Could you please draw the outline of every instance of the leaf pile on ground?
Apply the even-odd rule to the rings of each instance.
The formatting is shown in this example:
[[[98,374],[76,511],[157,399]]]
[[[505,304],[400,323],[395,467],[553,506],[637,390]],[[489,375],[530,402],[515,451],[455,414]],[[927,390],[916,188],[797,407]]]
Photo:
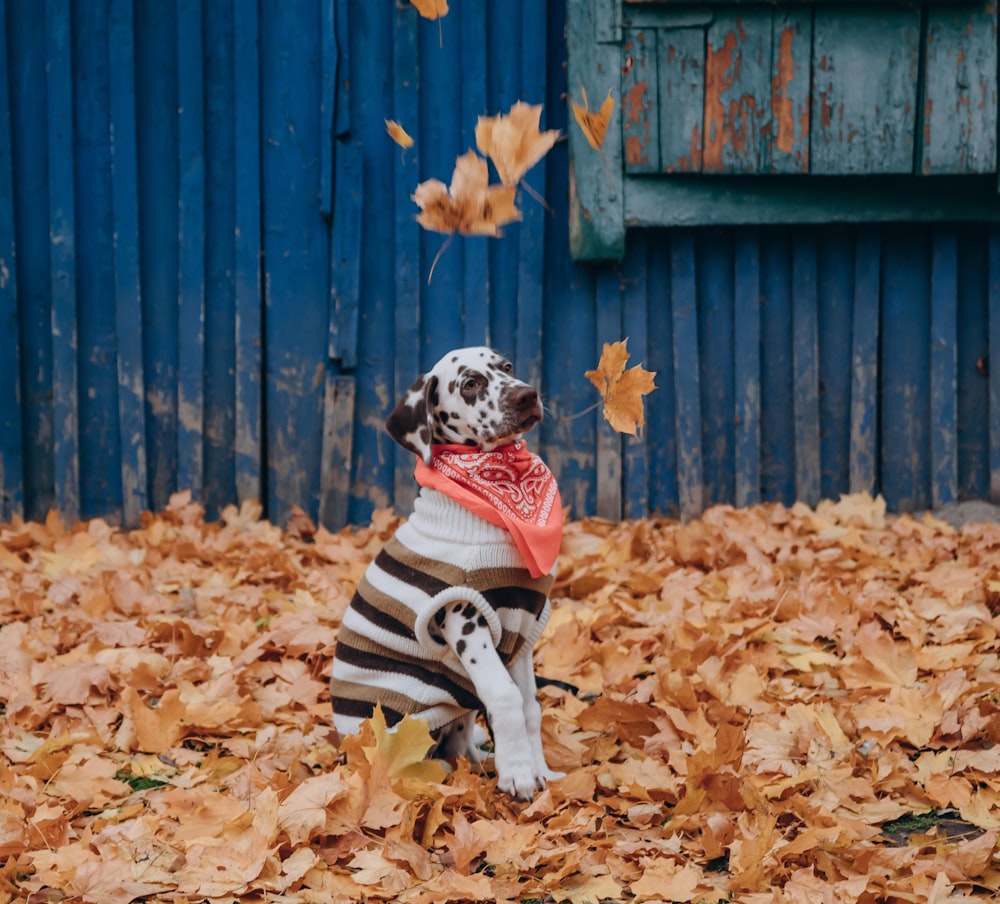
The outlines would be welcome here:
[[[932,518],[887,517],[881,501],[859,496],[808,506],[713,507],[697,521],[573,522],[567,528],[553,598],[553,615],[536,657],[537,672],[580,689],[543,688],[544,738],[550,764],[568,773],[527,805],[513,802],[466,762],[423,761],[429,740],[421,722],[389,734],[377,720],[341,745],[331,727],[326,682],[340,617],[367,563],[399,522],[391,513],[379,512],[369,528],[332,534],[299,515],[282,532],[247,504],[210,524],[186,495],[177,495],[166,511],[125,532],[96,519],[69,529],[56,520],[0,525],[0,902],[292,902],[600,901],[893,902],[990,899],[1000,888],[996,850],[1000,821],[1000,524],[967,525],[959,532]]]

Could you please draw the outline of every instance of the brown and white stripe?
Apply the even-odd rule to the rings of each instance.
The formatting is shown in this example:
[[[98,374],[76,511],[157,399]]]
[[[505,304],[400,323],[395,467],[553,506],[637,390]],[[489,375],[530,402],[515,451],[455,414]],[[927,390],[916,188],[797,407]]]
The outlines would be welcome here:
[[[371,563],[354,595],[339,632],[331,680],[332,701],[338,730],[353,729],[380,704],[390,726],[407,714],[424,719],[433,731],[482,706],[457,657],[435,629],[445,608],[461,604],[473,607],[468,614],[488,626],[504,665],[531,652],[548,619],[552,575],[532,578],[509,533],[472,514],[437,491],[424,489],[416,501],[414,513]]]

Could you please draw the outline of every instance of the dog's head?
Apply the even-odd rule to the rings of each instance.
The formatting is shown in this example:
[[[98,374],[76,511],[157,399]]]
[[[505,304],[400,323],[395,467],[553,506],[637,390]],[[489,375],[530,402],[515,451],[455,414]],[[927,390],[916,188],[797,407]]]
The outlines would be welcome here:
[[[471,347],[451,351],[439,360],[428,373],[420,376],[394,408],[386,422],[387,431],[398,442],[430,464],[432,443],[466,444],[488,451],[517,439],[542,420],[542,407],[536,390],[514,377],[511,363],[498,353],[486,347]]]

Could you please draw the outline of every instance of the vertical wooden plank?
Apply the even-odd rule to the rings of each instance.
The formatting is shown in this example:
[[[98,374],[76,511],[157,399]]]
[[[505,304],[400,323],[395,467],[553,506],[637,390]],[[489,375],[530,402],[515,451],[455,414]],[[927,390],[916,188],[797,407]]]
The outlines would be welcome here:
[[[761,233],[760,261],[762,302],[760,315],[761,393],[761,494],[764,501],[775,501],[790,505],[795,501],[794,409],[788,401],[794,398],[794,384],[792,358],[792,341],[791,240],[787,230],[768,230]]]
[[[337,110],[337,73],[340,61],[336,23],[336,0],[320,0],[321,73],[320,114],[320,211],[326,218],[333,215],[333,173],[334,143],[336,134],[335,121]]]
[[[996,170],[997,108],[997,9],[995,4],[952,8],[930,5],[927,10],[923,95],[918,151],[921,170],[925,175],[977,173],[988,173]]]
[[[19,403],[21,423],[24,516],[40,521],[53,506],[53,436],[51,310],[51,295],[47,144],[45,3],[11,3],[6,11],[8,66],[7,72],[11,121],[11,146],[14,227],[17,253],[16,328],[21,362]]]
[[[976,225],[962,227],[958,234],[958,268],[957,387],[958,451],[958,490],[960,498],[987,498],[989,494],[989,478],[990,418],[982,413],[990,411],[989,360],[989,323],[989,249],[990,229]]]
[[[660,139],[657,31],[652,28],[625,31],[623,35],[622,121],[625,162],[629,173],[650,173],[660,171]]]
[[[258,55],[259,26],[257,5],[233,0],[234,55],[235,215],[235,359],[235,481],[238,500],[263,499],[262,472],[262,407],[261,378],[263,358],[261,261],[260,132],[259,60]]]
[[[819,352],[821,497],[835,498],[849,487],[850,451],[850,407],[852,366],[851,359],[854,283],[854,232],[841,226],[818,233],[818,342]]]
[[[178,4],[177,34],[179,195],[178,322],[179,336],[178,359],[177,486],[181,489],[190,489],[196,498],[202,498],[204,451],[203,445],[205,350],[205,177],[202,27],[202,0],[181,0]]]
[[[951,228],[943,227],[933,231],[931,255],[930,393],[931,397],[930,427],[931,433],[931,503],[936,507],[953,502],[958,498],[957,405],[957,319],[958,311],[957,236]]]
[[[648,370],[655,370],[650,361],[647,276],[649,259],[648,248],[650,230],[639,230],[629,241],[627,255],[623,265],[622,292],[622,336],[628,338],[629,367],[641,364]],[[646,395],[644,402],[647,425],[635,436],[622,435],[622,472],[623,516],[630,519],[646,517],[649,513],[650,497],[649,474],[650,442],[650,429],[658,399],[656,395]]]
[[[110,79],[113,242],[118,381],[118,401],[122,486],[122,521],[127,526],[136,526],[141,512],[148,507],[142,337],[142,307],[139,274],[133,17],[131,0],[110,0],[108,40]]]
[[[649,479],[649,506],[652,511],[674,517],[679,514],[677,462],[676,411],[671,296],[670,249],[675,232],[666,230],[650,230],[646,263],[647,334],[652,339],[646,343],[647,369],[657,373],[655,397],[648,398],[646,439]]]
[[[357,130],[352,131],[350,114],[351,80],[349,44],[349,3],[336,3],[334,44],[339,48],[336,73],[334,132],[333,219],[330,234],[330,262],[329,357],[340,362],[342,369],[356,368],[358,357],[358,325],[363,254],[361,212],[364,195],[364,162]]]
[[[698,347],[706,352],[699,357],[701,402],[702,464],[705,506],[728,503],[734,498],[734,449],[735,437],[734,412],[734,323],[733,319],[734,277],[732,233],[712,230],[699,232],[696,248]]]
[[[351,461],[353,450],[353,429],[355,402],[356,380],[353,376],[335,375],[328,370],[324,394],[323,434],[320,467],[320,482],[319,521],[331,529],[338,529],[348,524],[349,516]]]
[[[771,10],[720,12],[708,28],[705,71],[704,144],[703,168],[705,172],[748,173],[766,172],[770,167],[770,133],[767,127],[770,118],[772,18]]]
[[[545,264],[545,232],[548,215],[544,207],[522,191],[521,206],[524,218],[518,227],[518,271],[515,346],[516,366],[519,376],[533,386],[540,387],[542,372],[541,359],[542,337],[543,279]],[[547,20],[545,4],[528,4],[523,7],[521,29],[521,96],[533,104],[542,102],[546,93],[546,55],[548,44]],[[541,160],[526,176],[535,191],[544,198],[547,191],[547,157]],[[547,128],[547,117],[543,109],[541,129]]]
[[[776,173],[809,173],[810,100],[810,85],[812,38],[812,13],[776,9],[773,16],[771,96],[770,171]]]
[[[598,109],[610,91],[615,98],[616,105],[600,154],[588,145],[581,130],[574,125],[568,132],[570,164],[570,207],[569,214],[571,255],[578,260],[620,259],[625,253],[624,188],[622,177],[623,153],[621,125],[621,98],[617,96],[620,87],[622,56],[619,44],[596,44],[595,2],[571,3],[567,11],[567,41],[568,57],[567,74],[568,100],[582,101],[581,87],[586,90],[592,111]]]
[[[263,3],[260,8],[261,61],[262,205],[265,215],[263,258],[265,265],[265,410],[267,414],[267,509],[270,519],[282,523],[293,504],[301,506],[313,519],[318,516],[319,478],[322,443],[323,394],[328,350],[328,313],[318,301],[328,290],[329,230],[320,210],[319,144],[320,126],[316,112],[320,104],[321,77],[320,18],[318,6]]]
[[[702,423],[700,377],[701,366],[699,348],[695,248],[694,235],[684,230],[672,236],[670,252],[671,266],[671,308],[673,321],[674,390],[676,402],[677,472],[679,504],[682,515],[688,518],[699,516],[703,509]]]
[[[812,174],[845,174],[911,173],[913,169],[920,28],[920,10],[851,7],[816,10],[814,21],[810,155]]]
[[[78,518],[80,510],[79,477],[77,347],[77,305],[76,292],[73,97],[70,7],[68,0],[46,0],[49,211],[52,341],[54,487],[56,505],[62,516],[72,523]]]
[[[475,127],[479,117],[489,113],[487,97],[489,60],[484,47],[484,36],[489,34],[487,4],[463,4],[456,10],[461,15],[461,77],[460,82],[463,136],[462,147],[475,147]],[[490,299],[491,295],[490,246],[487,241],[464,241],[463,246],[464,259],[463,282],[463,344],[467,346],[490,344]],[[533,170],[526,179],[534,188],[538,173]],[[541,99],[526,95],[524,99],[536,104]],[[544,169],[541,173],[544,182]]]
[[[662,169],[667,173],[682,172],[701,173],[703,160],[705,73],[705,28],[673,28],[661,30],[658,35],[657,58],[659,71],[658,86],[658,139]]]
[[[0,0],[0,21],[4,26],[0,31],[0,523],[9,522],[15,515],[22,516],[24,508],[23,489],[24,485],[20,396],[20,355],[17,301],[17,283],[13,187],[11,151],[12,146],[10,101],[8,87],[8,37],[6,0]]]
[[[880,332],[881,283],[881,245],[878,233],[872,228],[862,228],[857,235],[855,250],[854,304],[852,338],[851,433],[851,454],[849,480],[850,491],[874,494],[878,487],[878,452],[879,444],[878,403],[878,355]]]
[[[613,430],[603,417],[600,409],[596,412],[597,428],[596,462],[597,466],[597,516],[613,520],[620,520],[623,513],[622,486],[622,436]],[[622,287],[619,275],[614,268],[606,267],[600,270],[596,279],[597,341],[596,355],[600,356],[604,342],[615,342],[621,337],[622,323]]]
[[[742,232],[736,235],[734,246],[734,327],[735,441],[735,505],[740,506],[754,505],[761,501],[761,481],[760,476],[761,440],[760,328],[761,282],[759,248],[756,234]]]
[[[931,505],[930,491],[930,353],[929,248],[922,232],[912,229],[886,230],[883,242],[882,279],[882,329],[880,354],[881,488],[889,508],[902,511],[915,511]]]
[[[993,225],[989,233],[989,256],[988,260],[989,274],[988,305],[989,360],[986,365],[989,383],[989,500],[995,504],[1000,504],[1000,229]]]
[[[793,359],[793,405],[795,417],[796,498],[813,506],[819,501],[821,477],[819,409],[818,316],[817,311],[817,249],[815,235],[801,235],[792,239],[792,286],[793,304],[792,327]]]
[[[404,154],[395,154],[394,168],[395,190],[395,340],[393,397],[389,400],[390,406],[400,399],[421,371],[421,288],[425,278],[420,271],[420,228],[414,218],[415,208],[410,197],[418,181],[418,155],[421,147],[420,120],[418,31],[419,21],[413,10],[403,4],[396,7],[393,49],[393,110],[395,118],[408,129],[416,144]],[[413,455],[400,447],[394,447],[394,502],[397,511],[410,511],[417,489],[413,476]],[[464,5],[458,12],[464,17],[468,11]]]

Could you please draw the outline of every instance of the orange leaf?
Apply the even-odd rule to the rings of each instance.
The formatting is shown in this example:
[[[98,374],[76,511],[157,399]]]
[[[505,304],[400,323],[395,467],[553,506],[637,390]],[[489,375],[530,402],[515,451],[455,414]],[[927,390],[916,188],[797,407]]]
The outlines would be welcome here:
[[[479,117],[475,132],[477,148],[493,161],[503,185],[508,187],[517,185],[529,169],[539,162],[558,140],[560,134],[558,130],[540,131],[539,127],[542,105],[533,106],[519,101],[513,105],[507,115],[499,114],[492,117]]]
[[[521,214],[515,204],[515,188],[488,184],[488,163],[471,150],[457,159],[450,186],[446,187],[440,180],[431,179],[419,184],[411,198],[422,209],[416,220],[424,228],[443,233],[458,233],[464,235],[500,236],[502,225],[521,219]]]
[[[411,0],[412,4],[418,11],[422,17],[433,20],[442,17],[448,13],[449,9],[447,0]]]
[[[645,424],[642,396],[657,388],[654,383],[655,372],[649,372],[637,365],[626,371],[625,366],[629,357],[626,340],[610,344],[604,343],[601,359],[596,370],[586,372],[586,376],[596,387],[604,399],[603,415],[616,431],[633,435]]]
[[[386,130],[390,137],[402,148],[407,149],[414,145],[413,139],[398,122],[391,120],[385,120]]]
[[[600,107],[599,111],[593,112],[589,110],[589,104],[586,92],[581,83],[582,105],[571,100],[575,119],[582,130],[589,145],[596,150],[601,150],[615,104],[610,89],[607,97]]]

